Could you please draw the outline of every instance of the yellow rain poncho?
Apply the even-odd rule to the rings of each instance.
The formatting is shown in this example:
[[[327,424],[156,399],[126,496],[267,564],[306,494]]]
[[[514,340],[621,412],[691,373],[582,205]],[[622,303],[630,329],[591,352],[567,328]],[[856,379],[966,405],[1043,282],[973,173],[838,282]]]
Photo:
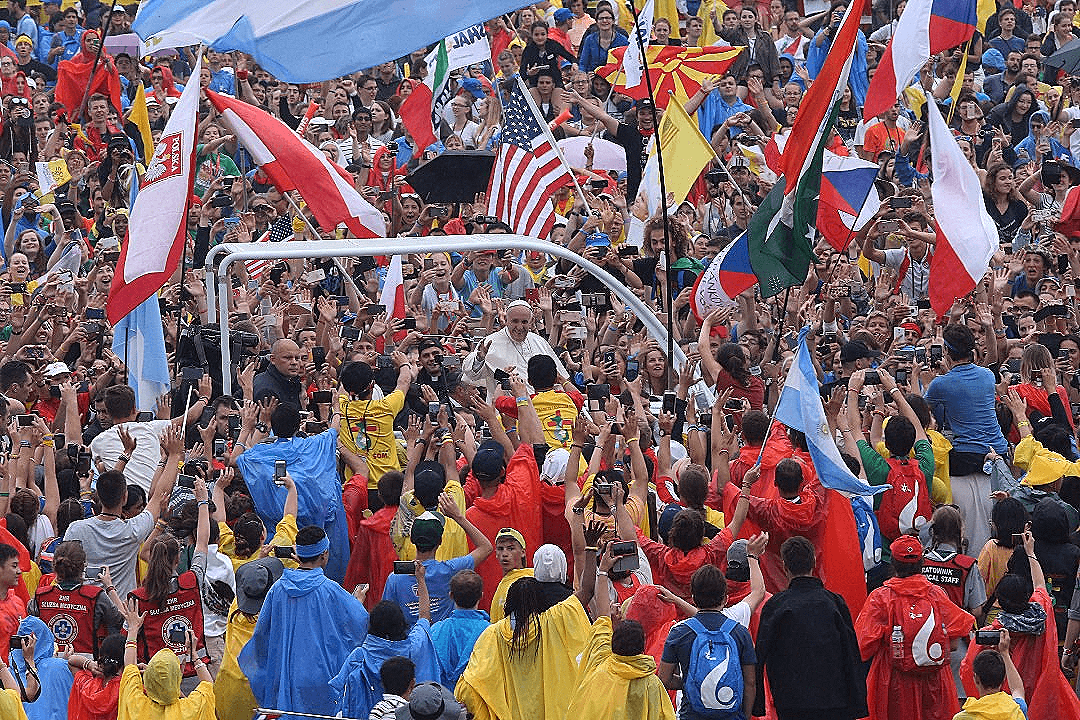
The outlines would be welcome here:
[[[611,647],[612,628],[610,618],[602,615],[593,625],[593,635],[581,665],[582,676],[565,716],[569,720],[579,718],[604,718],[608,720],[675,720],[676,714],[668,694],[656,673],[656,661],[650,655],[622,656],[613,654]]]
[[[570,690],[578,685],[578,658],[584,651],[590,639],[590,624],[577,596],[572,596],[538,615],[539,638],[535,626],[530,633],[529,646],[523,657],[510,658],[510,641],[513,635],[511,619],[505,618],[484,631],[475,644],[469,663],[457,685],[455,694],[476,720],[564,720],[570,699]]]

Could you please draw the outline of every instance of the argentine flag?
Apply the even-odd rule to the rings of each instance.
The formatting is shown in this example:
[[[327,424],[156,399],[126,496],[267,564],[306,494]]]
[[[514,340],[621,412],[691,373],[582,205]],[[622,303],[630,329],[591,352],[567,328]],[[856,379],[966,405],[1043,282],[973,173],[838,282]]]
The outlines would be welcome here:
[[[808,331],[804,328],[800,335],[798,348],[781,393],[775,412],[775,419],[787,426],[804,433],[813,464],[823,487],[854,495],[871,496],[892,487],[888,485],[872,487],[851,473],[841,456],[830,430],[821,400],[819,385],[805,338]]]
[[[112,351],[126,363],[128,382],[135,392],[137,409],[141,411],[155,411],[158,397],[170,389],[170,380],[158,296],[154,294],[121,319],[114,327]]]

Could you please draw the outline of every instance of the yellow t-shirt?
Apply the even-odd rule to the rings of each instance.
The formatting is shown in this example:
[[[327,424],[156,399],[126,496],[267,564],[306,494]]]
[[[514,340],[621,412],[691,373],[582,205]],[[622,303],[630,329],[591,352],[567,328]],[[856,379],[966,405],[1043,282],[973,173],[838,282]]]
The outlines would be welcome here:
[[[246,558],[242,558],[236,555],[235,538],[233,531],[226,523],[220,521],[218,549],[230,558],[235,572],[240,566],[258,558],[260,553],[256,552]],[[298,530],[295,516],[290,514],[284,516],[276,527],[274,536],[266,543],[275,546],[293,546]],[[295,570],[297,566],[295,561],[290,559],[282,559],[284,566]]]
[[[414,560],[416,556],[416,549],[410,538],[412,520],[426,510],[415,499],[414,493],[410,490],[402,494],[398,512],[391,525],[391,539],[398,555],[398,559],[403,561]],[[436,560],[444,561],[463,556],[469,553],[468,540],[463,528],[451,518],[446,518],[442,542],[436,550]],[[450,479],[443,490],[452,497],[460,509],[464,512],[466,503],[464,493],[460,481]]]
[[[512,570],[504,575],[500,581],[493,596],[489,612],[492,624],[497,622],[505,617],[504,610],[506,597],[510,586],[520,578],[534,576],[534,569],[529,567]]]
[[[625,506],[627,511],[636,526],[640,528],[645,536],[650,536],[649,518],[646,505],[635,495],[631,495],[626,499]],[[598,520],[605,523],[610,531],[615,531],[615,522],[614,515],[607,516],[595,514],[591,508],[586,508],[584,520],[586,526],[594,520]],[[581,492],[583,496],[592,488],[593,477],[589,476],[584,482]]]
[[[214,691],[217,701],[217,715],[220,720],[251,720],[258,705],[245,675],[239,667],[237,658],[244,647],[253,635],[255,623],[238,611],[235,600],[229,609],[229,620],[226,632],[224,653],[219,672],[214,684]]]
[[[11,689],[0,689],[0,718],[7,720],[27,720],[27,716],[20,699],[18,691]]]
[[[548,446],[553,449],[562,448],[569,449],[572,444],[572,435],[573,427],[579,411],[571,396],[564,392],[549,391],[537,393],[532,399],[532,404],[539,417]]]
[[[340,404],[342,420],[348,430],[340,435],[345,448],[365,459],[369,467],[368,489],[376,489],[378,480],[388,471],[401,469],[393,427],[394,419],[404,408],[405,394],[398,389],[380,400],[348,400],[342,397]]]

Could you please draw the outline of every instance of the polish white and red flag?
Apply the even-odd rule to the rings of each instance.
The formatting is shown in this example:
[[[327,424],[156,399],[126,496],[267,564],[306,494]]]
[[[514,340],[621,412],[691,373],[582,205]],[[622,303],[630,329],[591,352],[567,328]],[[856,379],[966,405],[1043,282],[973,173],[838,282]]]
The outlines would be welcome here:
[[[322,228],[331,229],[343,222],[357,238],[385,237],[386,227],[382,213],[366,201],[355,188],[351,177],[344,169],[327,159],[323,153],[298,135],[283,122],[266,112],[245,102],[206,90],[207,97],[222,116],[222,120],[261,169],[281,192],[298,191]]]
[[[380,302],[386,309],[387,321],[406,318],[406,308],[404,292],[404,282],[401,255],[394,255],[389,263],[380,296]],[[400,341],[408,333],[404,330],[400,330],[394,335],[395,341]],[[379,338],[380,346],[383,338]]]
[[[127,239],[122,245],[107,303],[107,319],[114,325],[162,288],[179,267],[187,236],[187,208],[192,194],[194,177],[196,119],[199,105],[199,82],[188,83],[178,100],[142,177],[137,197],[131,209]],[[193,77],[198,77],[202,61],[201,53],[193,70]]]
[[[990,260],[998,244],[998,232],[984,205],[982,191],[978,176],[963,152],[934,102],[926,103],[932,155],[932,176],[931,191],[935,213],[937,237],[930,266],[929,297],[933,309],[939,317],[949,310],[955,300],[970,293],[988,269]]]

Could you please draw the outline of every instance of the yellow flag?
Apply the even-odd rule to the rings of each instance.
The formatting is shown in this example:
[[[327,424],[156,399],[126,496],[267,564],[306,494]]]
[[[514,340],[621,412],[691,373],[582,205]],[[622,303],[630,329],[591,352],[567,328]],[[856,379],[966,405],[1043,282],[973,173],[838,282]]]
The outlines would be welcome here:
[[[903,93],[904,98],[909,109],[918,117],[922,117],[922,109],[926,102],[926,96],[921,87],[917,85],[913,85],[906,88]]]
[[[143,156],[144,163],[148,163],[154,152],[154,146],[152,138],[143,84],[138,82],[136,94],[132,102],[129,119],[138,129],[142,140]]]
[[[992,16],[997,13],[997,3],[993,0],[977,0],[977,27],[980,33],[985,34],[987,21]]]
[[[48,162],[49,172],[53,179],[54,187],[60,186],[71,180],[71,176],[65,160],[61,158],[56,158]]]
[[[711,18],[711,14],[715,12],[718,22],[722,22],[724,12],[728,9],[728,5],[722,0],[702,0],[699,6],[697,16],[702,19],[703,27],[700,42],[700,47],[707,47],[716,43],[721,38],[715,31]]]
[[[959,69],[952,88],[950,92],[951,102],[949,109],[948,121],[951,121],[952,115],[955,110],[966,72],[967,60],[971,45],[970,39],[964,49]]]
[[[684,200],[701,171],[714,156],[714,152],[708,141],[701,133],[696,122],[689,117],[681,103],[673,99],[668,104],[658,128],[658,141],[662,149],[666,189],[673,194],[676,203]]]

